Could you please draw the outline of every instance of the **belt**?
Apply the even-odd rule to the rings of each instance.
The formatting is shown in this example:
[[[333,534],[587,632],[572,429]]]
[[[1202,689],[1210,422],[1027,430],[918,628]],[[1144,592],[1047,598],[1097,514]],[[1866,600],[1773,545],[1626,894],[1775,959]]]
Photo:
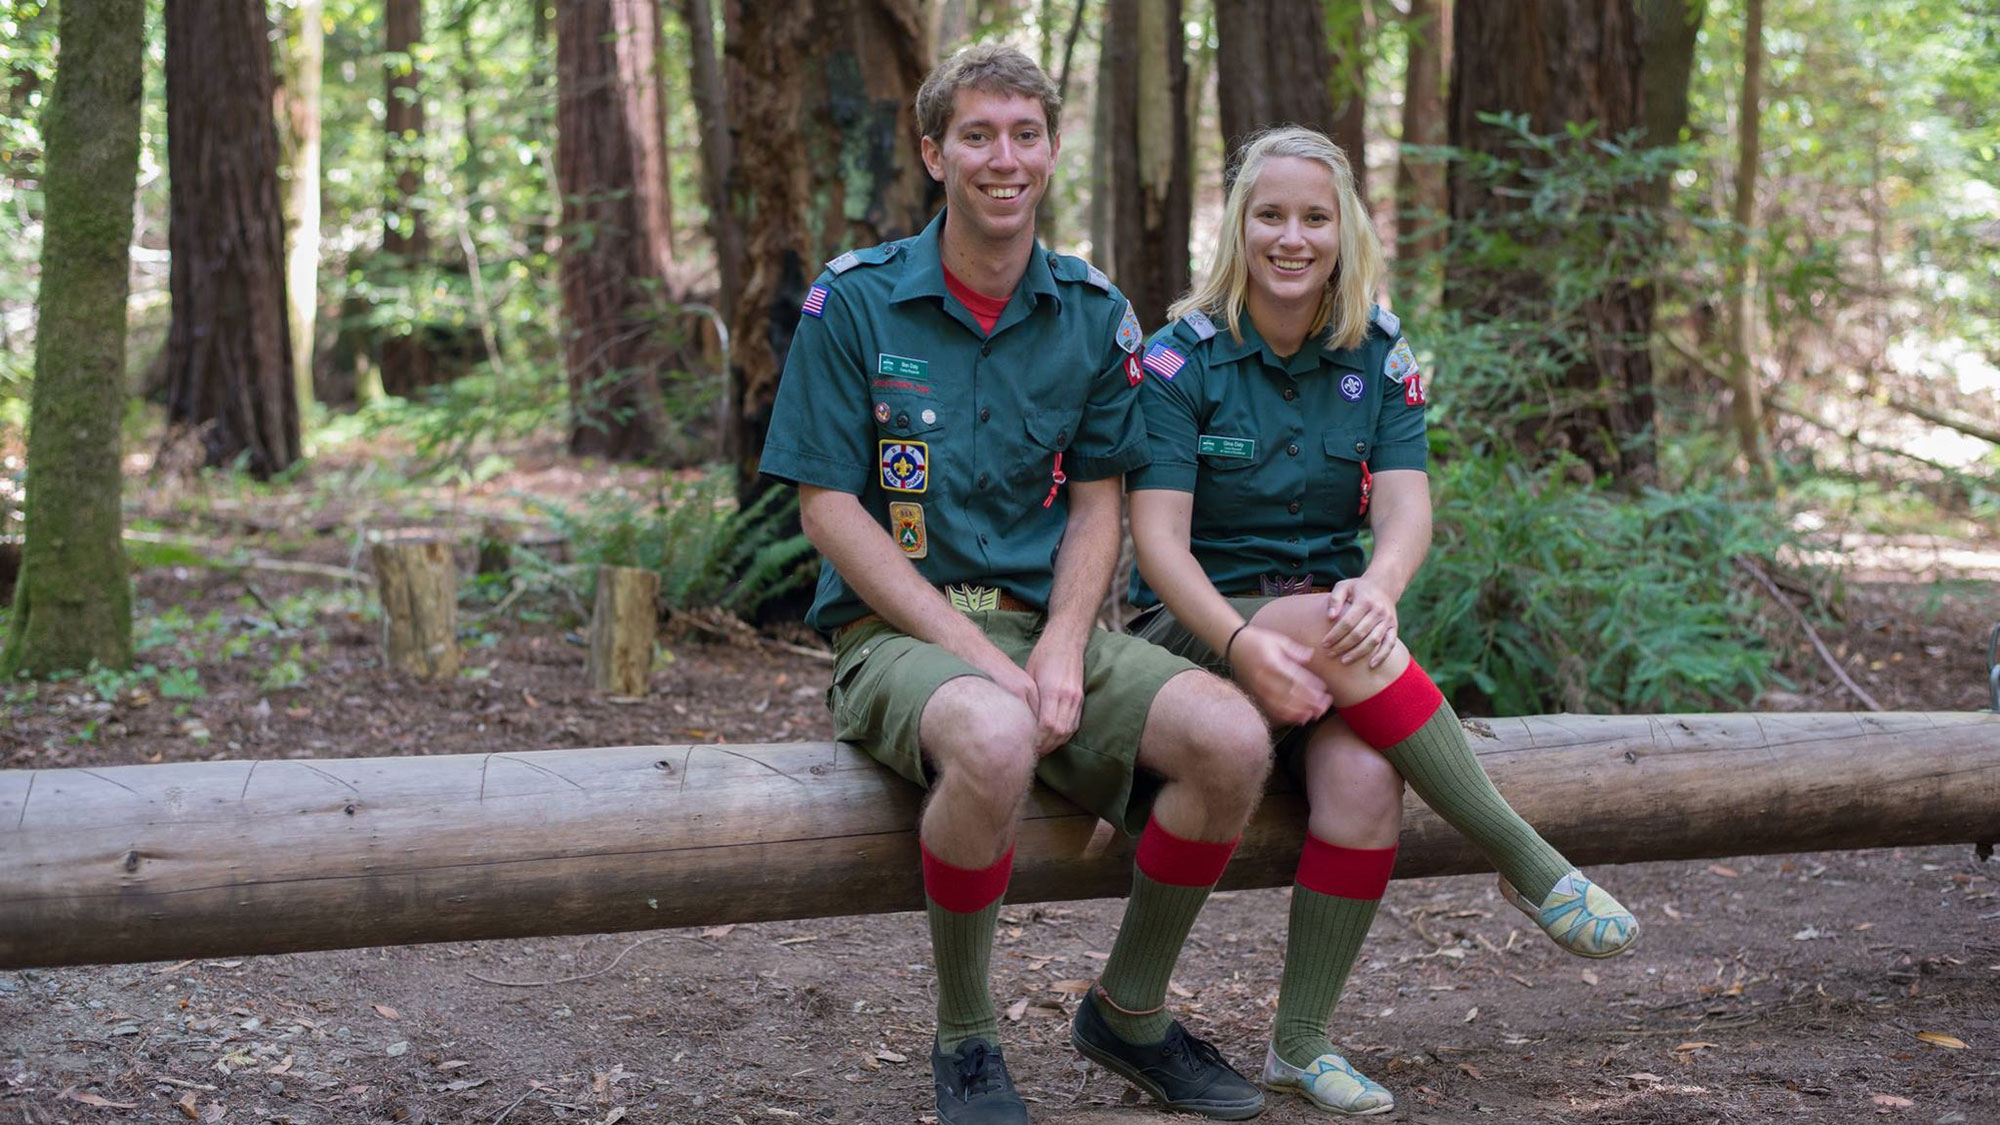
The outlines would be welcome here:
[[[1041,612],[1038,608],[1004,590],[995,587],[969,584],[948,584],[937,588],[954,609],[962,613],[997,611],[1028,612]],[[835,628],[835,637],[858,627],[883,620],[879,613],[871,612]]]
[[[1230,597],[1262,597],[1299,595],[1313,593],[1326,593],[1331,591],[1332,586],[1314,583],[1312,573],[1296,575],[1275,575],[1267,574],[1257,576],[1258,587],[1231,593]]]

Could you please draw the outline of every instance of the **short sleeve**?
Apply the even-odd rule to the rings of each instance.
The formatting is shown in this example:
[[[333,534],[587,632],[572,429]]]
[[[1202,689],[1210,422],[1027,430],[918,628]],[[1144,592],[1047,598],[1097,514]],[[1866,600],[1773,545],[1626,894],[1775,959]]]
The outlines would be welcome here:
[[[1197,481],[1196,449],[1200,423],[1198,405],[1207,367],[1199,358],[1182,355],[1147,363],[1139,394],[1151,463],[1128,476],[1127,490],[1160,489],[1194,493]],[[1179,352],[1184,346],[1167,331],[1158,334],[1149,345],[1149,358],[1157,348]],[[1172,375],[1160,373],[1172,369]]]
[[[1073,479],[1085,481],[1114,477],[1146,464],[1148,454],[1144,423],[1139,406],[1136,382],[1139,369],[1134,353],[1121,344],[1121,331],[1129,302],[1113,287],[1108,306],[1093,301],[1111,315],[1094,315],[1087,330],[1095,334],[1089,349],[1094,358],[1090,396],[1075,441],[1070,445],[1064,471]]]
[[[874,461],[867,386],[868,374],[856,346],[858,334],[849,298],[823,276],[818,285],[821,315],[801,314],[781,379],[759,467],[761,473],[791,484],[805,484],[860,495],[869,484]]]
[[[1424,377],[1406,338],[1399,333],[1385,355],[1380,385],[1382,398],[1369,465],[1375,471],[1415,469],[1421,471],[1427,469],[1428,447],[1426,432],[1427,390]]]

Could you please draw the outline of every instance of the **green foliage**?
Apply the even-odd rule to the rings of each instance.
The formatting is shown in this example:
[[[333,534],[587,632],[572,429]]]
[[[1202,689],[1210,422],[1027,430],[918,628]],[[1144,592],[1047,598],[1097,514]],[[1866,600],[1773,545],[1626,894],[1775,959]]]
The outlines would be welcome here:
[[[1511,458],[1485,457],[1450,463],[1438,476],[1437,538],[1428,561],[1401,604],[1407,642],[1438,682],[1474,694],[1481,710],[1500,715],[1574,711],[1627,712],[1726,709],[1776,681],[1772,653],[1759,633],[1760,606],[1733,560],[1768,558],[1786,539],[1783,522],[1770,506],[1734,500],[1716,491],[1648,492],[1634,499],[1568,481],[1562,463],[1531,471]]]
[[[568,570],[575,593],[586,594],[597,564],[648,568],[661,575],[661,603],[672,609],[716,607],[743,615],[814,578],[818,559],[796,525],[796,494],[790,489],[771,489],[745,510],[735,507],[732,473],[718,468],[694,480],[678,480],[660,490],[648,504],[620,496],[599,497],[577,510],[542,505],[543,512],[568,540],[578,565]]]

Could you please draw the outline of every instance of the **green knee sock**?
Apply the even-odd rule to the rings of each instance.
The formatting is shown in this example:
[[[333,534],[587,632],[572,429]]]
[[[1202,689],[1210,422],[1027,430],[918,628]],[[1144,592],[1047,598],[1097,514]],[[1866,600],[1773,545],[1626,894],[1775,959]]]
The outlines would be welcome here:
[[[980,1038],[998,1045],[997,1017],[988,978],[996,924],[1000,903],[997,899],[983,909],[966,913],[950,911],[932,901],[926,902],[937,981],[938,1047],[948,1055],[967,1039]]]
[[[1289,925],[1273,1040],[1277,1054],[1292,1066],[1304,1068],[1320,1055],[1335,1052],[1325,1029],[1378,909],[1380,899],[1361,900],[1322,894],[1295,883],[1290,909]]]
[[[1155,881],[1135,867],[1132,890],[1121,926],[1099,984],[1117,1006],[1106,1005],[1099,996],[1099,1009],[1110,1029],[1129,1043],[1155,1044],[1164,1038],[1173,1020],[1164,1010],[1168,984],[1184,942],[1211,890],[1211,886],[1178,886]],[[1141,1016],[1126,1012],[1148,1012]]]
[[[1427,805],[1474,843],[1494,866],[1528,901],[1540,904],[1562,876],[1575,868],[1506,803],[1480,765],[1450,704],[1441,702],[1437,710],[1412,736],[1381,751]]]

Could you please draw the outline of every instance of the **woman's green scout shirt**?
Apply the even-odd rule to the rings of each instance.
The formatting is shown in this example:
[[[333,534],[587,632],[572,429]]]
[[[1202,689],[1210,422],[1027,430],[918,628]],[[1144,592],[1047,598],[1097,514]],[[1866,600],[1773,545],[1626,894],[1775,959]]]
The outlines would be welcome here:
[[[1361,346],[1341,351],[1309,343],[1287,360],[1274,354],[1245,315],[1240,342],[1198,312],[1170,325],[1149,339],[1141,396],[1152,460],[1127,478],[1128,489],[1166,489],[1193,493],[1190,548],[1217,590],[1228,595],[1258,592],[1260,575],[1325,585],[1360,574],[1365,562],[1359,544],[1364,472],[1426,468],[1425,404],[1421,378],[1395,315],[1377,308]],[[1144,608],[1159,601],[1134,568],[1131,591],[1133,603]]]
[[[938,248],[943,211],[920,235],[837,257],[809,290],[777,396],[759,470],[777,479],[855,494],[931,584],[974,583],[996,587],[1038,608],[1048,606],[1055,556],[1067,520],[1067,497],[1056,481],[1112,478],[1145,462],[1146,442],[1135,391],[1142,333],[1128,303],[1103,274],[1080,259],[1036,249],[990,337],[947,290]],[[833,567],[823,567],[807,623],[827,632],[869,611]]]

